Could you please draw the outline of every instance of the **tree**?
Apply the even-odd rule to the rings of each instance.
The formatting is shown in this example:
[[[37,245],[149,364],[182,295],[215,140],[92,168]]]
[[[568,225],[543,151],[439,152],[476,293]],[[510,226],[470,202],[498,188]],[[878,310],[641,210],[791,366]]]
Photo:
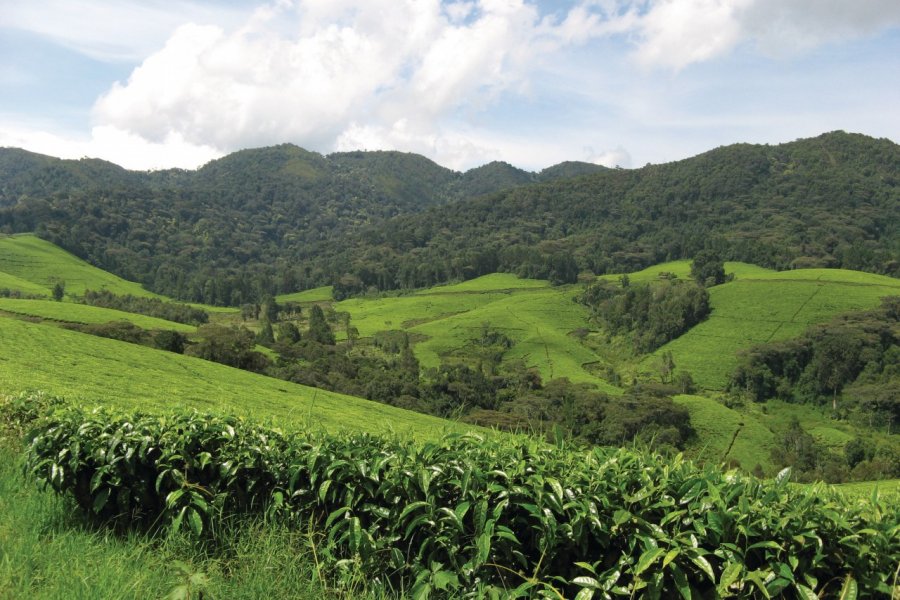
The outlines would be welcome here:
[[[265,317],[261,322],[260,330],[258,332],[256,336],[256,342],[264,346],[269,346],[275,342],[274,331],[271,322]]]
[[[671,379],[676,366],[671,351],[667,351],[660,356],[659,369],[660,379],[661,383],[668,383]]]
[[[726,279],[724,268],[724,263],[720,255],[713,250],[706,249],[701,251],[696,254],[691,265],[691,276],[701,285],[708,287],[724,283]]]
[[[310,310],[309,326],[308,335],[309,339],[324,345],[335,345],[335,338],[332,330],[325,318],[324,313],[319,305],[314,305]]]
[[[65,288],[65,283],[61,281],[57,281],[54,286],[52,290],[52,296],[55,301],[60,301],[63,299]]]

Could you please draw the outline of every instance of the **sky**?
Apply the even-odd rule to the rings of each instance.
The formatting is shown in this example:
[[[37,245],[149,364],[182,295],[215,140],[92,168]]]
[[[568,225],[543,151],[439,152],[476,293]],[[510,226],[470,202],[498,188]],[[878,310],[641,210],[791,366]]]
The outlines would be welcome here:
[[[465,170],[497,159],[533,171],[570,159],[628,168],[686,158],[716,147],[739,142],[776,144],[840,129],[900,141],[900,0],[269,0],[0,0],[0,144],[66,158],[97,157],[134,169],[193,168],[238,149],[290,143],[325,154],[356,149],[416,152],[454,170]]]

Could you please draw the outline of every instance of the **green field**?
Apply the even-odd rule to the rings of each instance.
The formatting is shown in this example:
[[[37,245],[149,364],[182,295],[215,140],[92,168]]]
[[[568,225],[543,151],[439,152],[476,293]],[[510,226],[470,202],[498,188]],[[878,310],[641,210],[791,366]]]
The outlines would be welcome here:
[[[5,290],[18,291],[28,295],[37,296],[44,296],[49,297],[52,289],[4,272],[0,272],[0,290]]]
[[[280,303],[291,302],[301,303],[318,302],[328,302],[332,300],[332,286],[326,286],[289,294],[278,295],[275,300]]]
[[[571,335],[576,329],[589,327],[587,308],[573,301],[576,291],[573,287],[551,288],[546,282],[520,279],[508,274],[494,274],[452,286],[441,286],[419,292],[415,295],[373,299],[357,297],[335,304],[335,310],[349,312],[354,325],[365,338],[383,330],[403,329],[422,338],[413,349],[423,368],[438,367],[442,358],[462,351],[472,338],[476,337],[485,323],[500,331],[513,340],[514,344],[504,357],[509,360],[522,360],[527,367],[537,368],[545,381],[565,377],[575,382],[591,383],[608,392],[617,393],[622,391],[589,372],[585,367],[601,359]]]
[[[665,345],[642,361],[641,371],[652,374],[654,364],[661,353],[671,351],[678,369],[689,371],[698,385],[705,389],[723,389],[737,364],[737,352],[752,345],[797,336],[812,324],[823,322],[840,313],[872,308],[879,305],[881,297],[900,294],[900,280],[882,276],[843,270],[808,269],[755,275],[710,288],[711,316],[680,337]]]
[[[147,330],[171,330],[183,332],[193,332],[196,328],[192,326],[162,319],[112,309],[72,303],[43,300],[29,300],[0,298],[0,311],[22,315],[33,316],[61,322],[85,324],[97,324],[118,321],[126,321]]]
[[[290,383],[199,359],[70,331],[47,325],[0,317],[0,393],[14,394],[24,389],[37,389],[92,405],[105,405],[126,409],[161,410],[180,407],[250,416],[262,420],[270,420],[278,426],[322,427],[328,430],[396,431],[403,434],[427,436],[453,426],[451,422],[382,404]]]
[[[739,462],[741,467],[750,472],[757,464],[767,473],[771,473],[773,469],[770,457],[770,453],[775,443],[772,431],[752,415],[732,410],[714,399],[691,395],[675,396],[675,402],[689,410],[692,425],[698,435],[686,452],[691,457],[716,464],[726,463],[735,460]]]
[[[639,271],[627,274],[630,281],[637,283],[659,280],[662,273],[674,274],[678,279],[691,279],[691,260],[678,260],[651,266]],[[748,263],[728,261],[724,263],[725,274],[733,274],[736,279],[750,278],[760,276],[768,276],[776,271]],[[606,274],[598,278],[614,281],[618,280],[623,274]]]
[[[58,280],[64,282],[66,295],[82,295],[86,289],[97,290],[105,289],[120,295],[128,294],[147,297],[163,298],[148,291],[138,284],[127,281],[93,266],[56,246],[33,235],[15,235],[0,238],[0,272],[25,280],[50,290]]]
[[[420,290],[416,294],[441,294],[498,291],[544,288],[549,287],[549,282],[543,280],[527,279],[520,278],[513,274],[505,273],[495,273],[454,284],[437,286],[424,290]]]

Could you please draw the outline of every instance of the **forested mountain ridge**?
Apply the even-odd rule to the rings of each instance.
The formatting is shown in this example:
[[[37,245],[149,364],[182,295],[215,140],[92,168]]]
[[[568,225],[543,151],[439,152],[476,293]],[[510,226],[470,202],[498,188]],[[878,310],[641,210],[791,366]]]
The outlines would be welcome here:
[[[580,272],[629,271],[669,259],[690,257],[704,247],[714,246],[724,257],[781,269],[803,266],[835,266],[900,275],[900,147],[889,140],[838,132],[776,146],[740,144],[719,148],[690,159],[632,170],[610,169],[579,163],[564,163],[532,175],[500,162],[459,174],[420,156],[395,152],[350,152],[324,156],[289,145],[237,152],[194,171],[131,172],[98,160],[64,161],[13,149],[0,149],[0,233],[33,231],[99,266],[174,297],[211,303],[236,304],[267,293],[287,292],[323,284],[336,284],[336,294],[348,294],[371,288],[421,287],[501,270],[561,282],[574,280]]]

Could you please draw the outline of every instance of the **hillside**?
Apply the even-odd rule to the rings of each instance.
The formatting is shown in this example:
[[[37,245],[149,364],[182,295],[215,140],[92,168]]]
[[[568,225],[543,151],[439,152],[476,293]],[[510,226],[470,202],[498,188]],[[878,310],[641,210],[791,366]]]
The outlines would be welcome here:
[[[93,266],[50,243],[32,235],[0,236],[0,277],[7,277],[0,281],[0,287],[7,287],[29,293],[39,290],[49,296],[51,289],[56,282],[64,283],[67,294],[82,295],[86,289],[97,290],[105,289],[117,294],[129,294],[137,296],[158,297],[145,289],[140,285],[126,280]]]
[[[425,437],[455,428],[451,422],[361,399],[307,387],[224,366],[204,360],[62,329],[53,326],[0,317],[0,394],[14,394],[26,389],[38,389],[87,404],[130,410],[156,411],[184,408],[248,416],[280,426],[320,427],[331,431],[356,430],[379,432],[392,431],[416,437]]]
[[[890,141],[837,132],[777,146],[736,144],[678,162],[631,170],[595,168],[568,162],[532,175],[497,162],[466,173],[453,173],[421,157],[394,152],[348,153],[323,156],[288,145],[242,151],[213,162],[195,172],[132,173],[91,161],[60,161],[11,149],[0,150],[0,233],[34,232],[100,267],[166,295],[191,301],[234,306],[265,296],[331,285],[337,299],[372,289],[421,288],[501,271],[558,282],[574,282],[580,271],[597,274],[638,270],[667,260],[688,258],[710,243],[728,259],[774,268],[839,267],[895,275],[900,267],[898,251],[900,147]]]
[[[784,272],[766,272],[761,270],[736,268],[726,265],[726,271],[737,274],[734,281],[709,289],[712,312],[709,318],[678,338],[660,348],[641,362],[641,372],[652,374],[658,357],[667,352],[671,352],[678,367],[691,373],[695,381],[702,389],[722,390],[737,365],[737,352],[758,343],[795,337],[803,332],[809,325],[826,321],[837,314],[877,307],[883,297],[900,295],[900,280],[893,278],[847,270],[801,269]]]

